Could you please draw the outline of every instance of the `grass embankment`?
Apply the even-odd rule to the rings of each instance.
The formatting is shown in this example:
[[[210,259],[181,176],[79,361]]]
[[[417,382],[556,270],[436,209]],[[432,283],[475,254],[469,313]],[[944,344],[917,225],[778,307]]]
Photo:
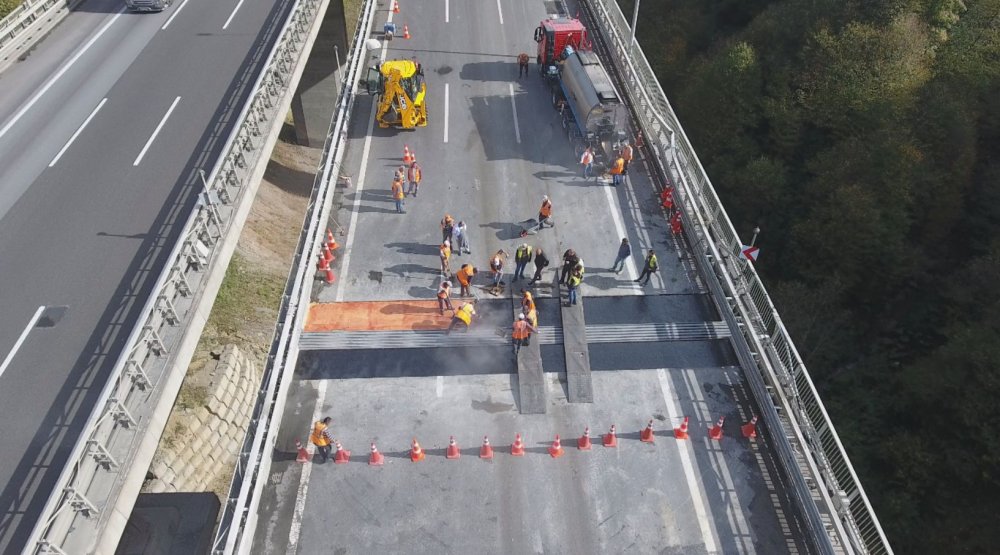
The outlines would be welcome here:
[[[22,0],[0,0],[0,19],[6,16],[22,3]],[[355,0],[345,0],[345,2],[350,3],[357,1]]]

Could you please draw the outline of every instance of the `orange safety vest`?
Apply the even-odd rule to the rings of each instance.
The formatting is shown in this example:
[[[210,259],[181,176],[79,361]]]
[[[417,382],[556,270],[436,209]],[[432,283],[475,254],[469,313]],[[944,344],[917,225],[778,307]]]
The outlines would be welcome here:
[[[529,63],[529,58],[528,54],[524,53],[522,53],[518,56],[518,60],[519,64],[525,65]]]
[[[473,268],[470,266],[466,266],[461,268],[457,274],[457,278],[459,282],[463,285],[467,286],[471,283],[471,279],[473,276]]]
[[[546,201],[542,203],[539,213],[544,217],[548,219],[551,215],[552,208],[552,204],[550,201]]]
[[[529,337],[530,333],[527,322],[523,320],[519,320],[513,323],[512,339],[525,339]]]
[[[320,420],[314,424],[314,427],[310,437],[311,442],[315,445],[320,447],[329,446],[330,442],[329,441],[324,433],[328,426]]]
[[[440,288],[437,293],[437,298],[442,299],[447,299],[449,296],[449,290],[445,288]]]
[[[473,306],[470,304],[463,304],[455,314],[455,317],[459,318],[462,321],[467,325],[471,325],[471,316],[475,314]]]
[[[593,156],[592,152],[588,151],[584,151],[579,162],[583,165],[587,165],[593,163]]]
[[[622,173],[624,169],[624,159],[620,157],[616,159],[616,160],[610,172],[617,175]]]
[[[409,181],[419,183],[421,179],[421,171],[419,167],[414,167],[410,166],[412,167],[408,171],[408,175]]]
[[[397,180],[393,182],[392,187],[393,198],[396,200],[401,200],[405,198],[403,190],[402,182]]]

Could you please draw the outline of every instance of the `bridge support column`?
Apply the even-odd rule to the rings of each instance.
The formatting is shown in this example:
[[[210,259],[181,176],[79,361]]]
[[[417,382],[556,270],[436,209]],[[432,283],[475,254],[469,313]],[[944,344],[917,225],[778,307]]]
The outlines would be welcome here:
[[[337,66],[339,62],[338,58],[345,59],[349,51],[343,2],[330,2],[317,37],[307,62],[298,87],[292,99],[291,109],[296,140],[299,145],[320,148],[324,144],[326,132],[335,109],[340,87],[338,79],[342,74]]]

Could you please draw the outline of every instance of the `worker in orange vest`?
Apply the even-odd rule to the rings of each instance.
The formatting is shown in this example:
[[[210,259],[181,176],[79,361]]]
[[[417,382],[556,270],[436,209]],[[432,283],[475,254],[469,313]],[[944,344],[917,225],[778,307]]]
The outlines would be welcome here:
[[[615,186],[619,185],[623,180],[623,175],[625,164],[624,158],[620,154],[615,161],[610,171],[612,178],[612,184]]]
[[[405,197],[403,186],[403,177],[397,173],[392,183],[392,196],[395,202],[396,209],[397,213],[401,214],[404,213],[403,208],[403,200]]]
[[[443,276],[446,277],[450,274],[450,269],[449,262],[451,253],[450,240],[446,239],[439,247],[439,254],[441,265],[441,271]]]
[[[422,169],[418,163],[414,160],[407,171],[408,185],[406,193],[416,197],[422,176]]]
[[[455,222],[453,218],[450,214],[445,214],[444,218],[440,221],[440,226],[442,233],[442,243],[446,240],[450,240],[452,236]]]
[[[467,332],[471,324],[472,317],[476,314],[474,307],[475,300],[469,303],[465,303],[456,311],[446,332],[448,335],[456,327],[461,324],[464,324],[466,333]]]
[[[317,449],[317,453],[321,456],[321,463],[325,463],[329,457],[330,451],[330,445],[334,441],[329,431],[329,425],[332,420],[330,417],[326,417],[321,420],[314,423],[314,427],[310,436],[310,440]]]
[[[628,169],[630,164],[633,159],[634,153],[633,147],[626,141],[623,145],[621,149],[621,157],[624,163],[622,173],[627,175]]]
[[[445,308],[455,313],[455,311],[450,300],[451,282],[449,281],[445,281],[440,284],[437,294],[437,296],[439,307],[439,312],[443,317]]]
[[[471,296],[471,282],[473,278],[477,273],[477,269],[470,264],[464,264],[457,273],[456,277],[461,286],[460,293],[461,298]]]
[[[515,355],[519,352],[520,347],[529,345],[530,337],[531,333],[538,330],[528,322],[524,313],[520,313],[517,320],[513,324],[512,333],[512,337]]]
[[[521,307],[523,312],[527,313],[527,312],[536,308],[531,291],[523,291],[521,303]]]
[[[582,154],[580,159],[580,163],[583,167],[583,178],[587,179],[593,175],[593,167],[594,157],[592,148],[588,146]]]
[[[554,223],[551,221],[552,211],[552,203],[548,196],[545,195],[539,210],[538,219],[538,229],[544,228],[546,223],[548,223],[550,227],[554,227]]]
[[[527,76],[528,74],[529,55],[527,53],[523,52],[518,55],[519,75],[519,79],[522,75]]]

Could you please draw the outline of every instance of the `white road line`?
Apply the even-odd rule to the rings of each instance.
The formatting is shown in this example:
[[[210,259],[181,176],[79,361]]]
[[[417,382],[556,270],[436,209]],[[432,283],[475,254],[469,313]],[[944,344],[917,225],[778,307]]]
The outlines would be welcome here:
[[[500,0],[497,0],[497,5],[499,17],[499,21],[502,26],[504,24]]]
[[[173,102],[157,126],[134,162],[132,166],[138,166],[160,131],[179,102],[181,98],[179,95]]]
[[[306,500],[313,464],[311,462],[303,465],[295,503],[292,520],[290,526],[288,546],[288,554],[296,555],[301,527],[301,521],[305,510]],[[328,380],[319,380],[317,386],[317,397],[310,426],[321,419],[327,388]],[[314,450],[312,444],[308,442],[307,448],[312,455]],[[332,460],[328,460],[326,464],[332,464]]]
[[[341,278],[337,280],[337,289],[334,302],[343,302],[345,278],[348,274],[352,246],[356,230],[360,204],[363,193],[367,167],[367,161],[369,156],[376,112],[378,107],[377,103],[373,102],[370,110],[369,121],[362,152],[361,167],[359,171],[355,197],[351,209],[351,215],[344,247],[341,268]],[[384,46],[379,57],[380,62],[384,62],[388,51]],[[387,22],[392,22],[393,12],[389,10]]]
[[[165,23],[161,28],[161,30],[166,30],[171,23],[174,19],[187,4],[188,0],[184,0],[173,12]]]
[[[691,450],[690,441],[679,440],[675,442],[678,447],[683,470],[688,486],[695,512],[707,552],[714,553],[718,551],[718,545],[713,528],[713,524],[709,517],[695,473],[691,457]],[[681,416],[672,395],[667,375],[665,369],[658,369],[657,374],[662,395],[665,402],[668,422],[679,426]]]
[[[439,398],[443,396],[444,378],[443,376],[437,376],[436,381],[436,397]]]
[[[67,142],[57,154],[50,163],[48,167],[53,167],[65,152],[73,143],[79,135],[94,117],[107,101],[108,99],[104,98],[91,113],[74,133]]]
[[[448,23],[450,18],[449,1],[450,0],[445,0],[445,23]]]
[[[236,5],[229,17],[224,24],[222,30],[226,30],[229,25],[244,2],[244,0],[239,0]]]
[[[73,65],[107,30],[124,12],[124,6],[120,11],[115,14],[94,36],[89,39],[77,53],[46,82],[24,106],[19,110],[15,114],[0,130],[0,137],[3,137],[46,92],[54,85],[56,81],[70,69]]]
[[[521,143],[521,139],[519,129],[518,119],[515,100],[514,95],[514,91],[513,84],[509,82],[509,87],[510,95],[512,106],[514,126],[516,141],[519,145]]]
[[[448,144],[448,133],[449,129],[448,125],[449,117],[449,84],[446,83],[444,93],[444,123],[443,142]]]
[[[28,324],[24,329],[12,348],[0,365],[0,376],[2,376],[32,329],[33,329],[46,307],[43,305],[38,308],[31,319]]]

